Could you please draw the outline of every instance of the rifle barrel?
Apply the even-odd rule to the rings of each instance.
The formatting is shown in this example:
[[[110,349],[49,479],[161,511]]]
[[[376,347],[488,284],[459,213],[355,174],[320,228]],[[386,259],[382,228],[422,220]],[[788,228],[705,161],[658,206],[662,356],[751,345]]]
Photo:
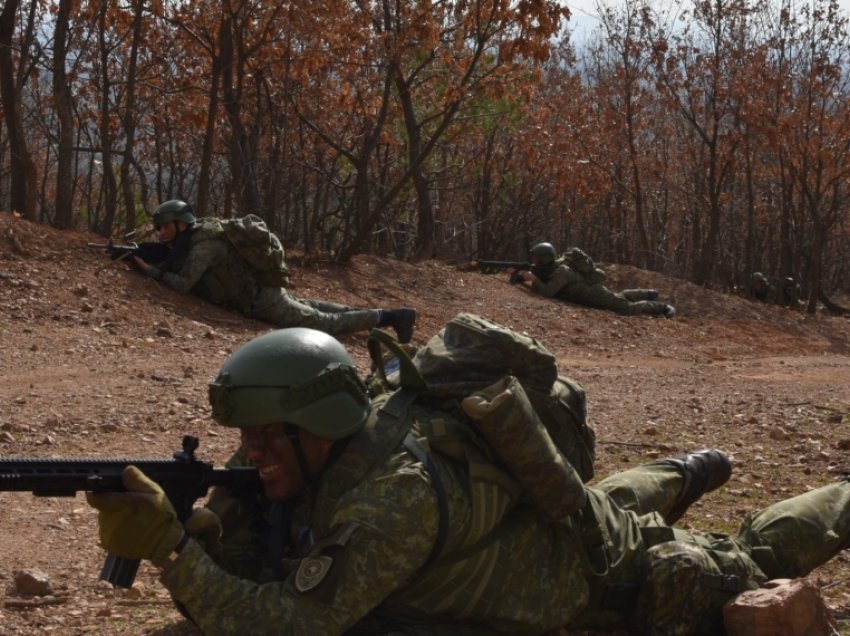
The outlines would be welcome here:
[[[198,445],[197,437],[184,436],[182,452],[175,453],[172,460],[137,458],[96,458],[92,457],[72,458],[14,457],[0,459],[0,492],[28,492],[41,497],[72,497],[78,492],[126,492],[121,475],[127,466],[134,465],[162,488],[183,523],[192,513],[194,502],[207,494],[209,488],[216,486],[226,487],[239,496],[248,496],[261,491],[258,470],[252,467],[214,468],[211,464],[195,459],[194,452]],[[124,559],[110,554],[102,571],[102,578],[121,587],[131,587],[139,561]]]
[[[526,261],[509,261],[487,260],[474,260],[470,262],[472,267],[510,268],[519,269],[530,269],[532,265]]]

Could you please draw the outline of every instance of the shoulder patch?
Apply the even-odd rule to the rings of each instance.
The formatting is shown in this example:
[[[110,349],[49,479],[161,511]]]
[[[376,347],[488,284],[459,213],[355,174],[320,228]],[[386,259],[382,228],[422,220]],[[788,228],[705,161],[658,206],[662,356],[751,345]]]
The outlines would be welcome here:
[[[295,575],[295,579],[294,584],[297,591],[303,594],[317,587],[325,578],[329,572],[333,563],[333,558],[326,555],[320,555],[318,556],[306,557],[301,562]]]

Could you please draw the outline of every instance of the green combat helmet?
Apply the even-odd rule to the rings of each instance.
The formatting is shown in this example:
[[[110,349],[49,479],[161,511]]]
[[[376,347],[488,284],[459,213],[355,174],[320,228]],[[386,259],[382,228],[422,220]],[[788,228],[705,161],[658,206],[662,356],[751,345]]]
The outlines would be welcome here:
[[[551,243],[546,242],[540,243],[532,247],[529,253],[532,260],[535,258],[539,258],[541,265],[549,265],[554,263],[556,259],[556,251],[554,247]]]
[[[209,396],[213,418],[224,426],[245,428],[280,423],[292,424],[324,439],[341,439],[362,430],[370,411],[370,403],[365,386],[357,375],[355,364],[340,342],[328,334],[317,330],[297,327],[277,330],[257,337],[236,350],[224,364],[215,380],[209,384]]]
[[[196,222],[192,207],[187,203],[181,200],[169,200],[157,207],[152,216],[152,220],[154,227],[158,229],[164,224],[171,221],[181,221],[191,225]]]

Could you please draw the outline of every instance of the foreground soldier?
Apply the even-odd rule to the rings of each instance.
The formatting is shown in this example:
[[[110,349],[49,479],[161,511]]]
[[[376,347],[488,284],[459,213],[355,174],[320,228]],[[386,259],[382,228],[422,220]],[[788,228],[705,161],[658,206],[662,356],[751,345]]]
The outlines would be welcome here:
[[[240,427],[242,446],[231,462],[257,465],[265,494],[254,501],[238,500],[219,490],[182,528],[159,488],[130,466],[124,474],[129,493],[88,494],[89,502],[99,510],[101,545],[118,556],[150,559],[162,569],[161,580],[183,611],[207,634],[542,634],[558,627],[591,628],[624,627],[655,636],[720,633],[721,605],[737,593],[770,578],[803,576],[850,545],[850,484],[846,479],[774,505],[744,522],[736,536],[694,534],[670,527],[703,493],[721,486],[731,473],[727,457],[715,450],[655,462],[615,475],[585,490],[585,501],[575,513],[557,519],[532,503],[501,465],[487,460],[471,438],[456,440],[451,455],[433,450],[453,421],[449,414],[411,400],[405,390],[370,401],[347,353],[335,339],[318,331],[296,328],[271,332],[246,343],[227,360],[209,390],[214,417],[221,425]]]
[[[528,284],[532,291],[548,297],[554,297],[590,307],[608,310],[624,315],[635,315],[639,314],[662,315],[671,318],[675,316],[674,306],[657,301],[658,294],[656,290],[643,289],[627,290],[617,293],[613,292],[599,282],[593,282],[574,270],[565,263],[557,263],[555,248],[549,243],[541,243],[530,249],[530,258],[533,265],[551,267],[552,271],[545,280],[527,270],[521,271],[517,274],[522,281]]]
[[[265,286],[257,284],[248,264],[223,236],[211,240],[196,233],[196,219],[190,206],[183,201],[173,200],[164,203],[155,210],[152,221],[160,236],[160,240],[171,248],[167,261],[153,266],[139,258],[135,259],[137,269],[181,293],[191,292],[208,301],[234,309],[247,316],[267,321],[281,327],[299,326],[313,328],[333,334],[370,330],[374,327],[393,327],[401,343],[410,342],[417,313],[412,308],[386,309],[357,309],[331,302],[297,298],[280,287]]]

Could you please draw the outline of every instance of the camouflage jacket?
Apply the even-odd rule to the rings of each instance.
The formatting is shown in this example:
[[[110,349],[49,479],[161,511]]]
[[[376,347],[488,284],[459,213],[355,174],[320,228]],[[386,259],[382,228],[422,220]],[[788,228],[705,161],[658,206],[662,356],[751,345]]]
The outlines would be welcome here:
[[[532,291],[548,297],[555,297],[574,302],[583,303],[597,300],[599,296],[608,296],[614,294],[599,283],[589,283],[585,276],[577,272],[567,265],[563,264],[555,269],[547,281],[543,281],[539,279],[534,280],[532,284]]]
[[[583,571],[579,534],[568,524],[557,523],[519,497],[520,490],[507,474],[481,457],[475,447],[458,439],[453,452],[429,452],[444,489],[448,521],[443,550],[427,564],[439,533],[440,521],[439,500],[428,471],[399,441],[399,420],[379,415],[386,399],[378,398],[365,430],[353,437],[337,461],[323,475],[314,497],[299,503],[292,516],[282,574],[272,575],[265,547],[269,524],[256,518],[244,525],[262,529],[246,541],[252,558],[235,558],[230,568],[226,559],[215,560],[192,541],[161,579],[177,601],[181,603],[206,634],[341,634],[371,614],[392,625],[394,620],[460,622],[479,626],[469,633],[539,634],[569,623],[587,604],[589,592]],[[407,412],[408,430],[421,440],[450,424],[447,414],[416,403]]]
[[[257,287],[251,269],[242,257],[228,242],[222,232],[214,232],[202,225],[193,227],[188,250],[182,256],[178,257],[170,271],[161,274],[161,280],[170,287],[181,293],[192,293],[210,302],[245,312],[250,309]],[[159,269],[153,268],[152,274],[156,277],[160,274]]]

